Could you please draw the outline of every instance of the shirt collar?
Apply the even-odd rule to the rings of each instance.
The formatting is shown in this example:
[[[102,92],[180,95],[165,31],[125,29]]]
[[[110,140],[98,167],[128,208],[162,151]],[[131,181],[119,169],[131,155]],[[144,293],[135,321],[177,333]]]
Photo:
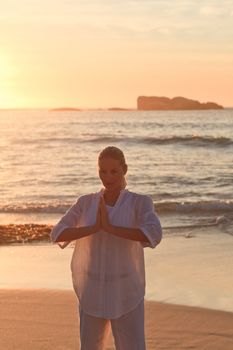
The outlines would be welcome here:
[[[113,214],[119,207],[122,201],[122,199],[126,194],[127,193],[129,192],[128,189],[125,188],[121,190],[117,200],[112,210],[111,211],[111,215],[113,215]],[[98,198],[102,195],[103,195],[105,188],[101,188],[101,190],[97,193],[98,197]]]

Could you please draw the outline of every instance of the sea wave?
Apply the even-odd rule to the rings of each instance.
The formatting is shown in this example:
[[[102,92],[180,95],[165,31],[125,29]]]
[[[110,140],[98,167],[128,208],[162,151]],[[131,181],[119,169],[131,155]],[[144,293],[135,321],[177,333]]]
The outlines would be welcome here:
[[[194,135],[186,135],[182,136],[176,135],[164,137],[131,137],[125,136],[105,135],[97,136],[93,135],[92,137],[84,138],[83,137],[77,138],[68,137],[56,138],[57,137],[34,139],[26,139],[14,140],[13,143],[36,144],[40,144],[47,143],[45,144],[60,143],[68,143],[72,144],[89,143],[116,143],[120,142],[129,143],[145,144],[152,145],[161,145],[180,144],[184,145],[189,146],[203,147],[212,145],[218,147],[224,147],[233,145],[233,139],[226,137],[222,137]]]
[[[185,202],[181,201],[168,201],[154,202],[156,212],[164,214],[184,214],[188,213],[211,214],[220,214],[232,212],[233,214],[233,200],[214,200],[212,201],[189,201]],[[31,213],[59,214],[63,214],[69,209],[72,204],[70,203],[59,204],[35,203],[22,203],[24,204],[11,205],[13,204],[4,205],[0,206],[0,213],[20,213],[24,214]]]
[[[176,201],[172,202],[170,201],[155,203],[155,208],[157,212],[165,214],[171,214],[175,213],[180,214],[184,213],[184,214],[188,213],[211,214],[211,213],[216,214],[221,214],[227,212],[233,212],[233,201],[229,200],[214,200],[212,201],[197,201],[193,202],[189,201],[185,202],[178,202]]]
[[[106,142],[122,142],[141,143],[153,145],[161,145],[178,144],[182,144],[194,146],[206,146],[210,145],[219,146],[228,146],[233,145],[233,141],[231,138],[225,137],[202,136],[194,135],[189,135],[185,136],[181,136],[159,137],[119,137],[109,136],[97,137],[86,141],[91,142],[99,143]]]
[[[0,206],[0,213],[7,213],[26,214],[34,213],[55,214],[62,214],[64,213],[70,208],[71,204],[60,204],[34,203],[24,203],[26,204],[22,204],[10,205],[12,204]]]

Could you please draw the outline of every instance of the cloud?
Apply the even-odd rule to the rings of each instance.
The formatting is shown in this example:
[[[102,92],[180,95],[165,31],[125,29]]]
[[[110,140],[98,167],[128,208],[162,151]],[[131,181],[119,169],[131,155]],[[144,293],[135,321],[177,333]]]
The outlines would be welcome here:
[[[226,15],[228,13],[227,9],[221,6],[222,7],[210,6],[204,6],[200,8],[200,14],[206,16],[217,16]]]
[[[54,32],[67,36],[88,38],[88,42],[119,39],[123,44],[131,40],[143,44],[143,41],[154,42],[166,40],[165,44],[177,41],[181,43],[190,41],[203,42],[208,46],[208,40],[215,40],[216,44],[227,41],[232,42],[233,28],[232,18],[233,12],[233,0],[127,0],[92,0],[88,1],[84,0],[35,0],[20,0],[9,0],[2,5],[0,17],[2,17],[0,32],[4,33],[4,29],[19,28],[23,27],[25,31],[30,32],[36,31],[42,35],[46,33],[53,35]]]

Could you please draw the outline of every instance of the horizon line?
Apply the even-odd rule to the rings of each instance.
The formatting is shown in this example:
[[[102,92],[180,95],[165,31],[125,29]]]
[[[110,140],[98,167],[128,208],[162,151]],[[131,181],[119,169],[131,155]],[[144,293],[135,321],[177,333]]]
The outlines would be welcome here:
[[[51,111],[54,109],[64,109],[65,112],[65,109],[77,109],[77,111],[98,111],[96,110],[103,111],[115,111],[110,109],[118,109],[118,108],[123,110],[142,111],[147,111],[145,110],[138,110],[137,108],[133,107],[95,107],[91,108],[87,107],[74,107],[68,106],[70,107],[5,107],[1,108],[0,106],[0,111],[9,110],[47,110]],[[233,104],[232,106],[223,106],[223,109],[231,109],[233,108]],[[154,110],[155,111],[164,111],[162,110]],[[150,111],[154,111],[152,110],[150,110]]]

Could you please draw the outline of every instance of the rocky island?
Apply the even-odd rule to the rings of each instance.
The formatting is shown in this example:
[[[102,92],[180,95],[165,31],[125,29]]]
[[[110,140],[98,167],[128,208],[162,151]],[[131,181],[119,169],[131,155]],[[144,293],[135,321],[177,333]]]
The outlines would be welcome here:
[[[199,101],[190,99],[183,97],[175,97],[171,99],[167,97],[147,96],[139,96],[137,99],[137,109],[140,110],[196,110],[219,109],[223,109],[223,106],[219,105],[216,103],[212,102],[200,103]]]
[[[133,109],[126,108],[116,107],[112,107],[107,109],[109,110],[107,111],[130,111]]]
[[[62,112],[67,111],[81,111],[81,109],[75,108],[66,107],[62,107],[60,108],[55,108],[48,110],[51,111],[58,111]]]

